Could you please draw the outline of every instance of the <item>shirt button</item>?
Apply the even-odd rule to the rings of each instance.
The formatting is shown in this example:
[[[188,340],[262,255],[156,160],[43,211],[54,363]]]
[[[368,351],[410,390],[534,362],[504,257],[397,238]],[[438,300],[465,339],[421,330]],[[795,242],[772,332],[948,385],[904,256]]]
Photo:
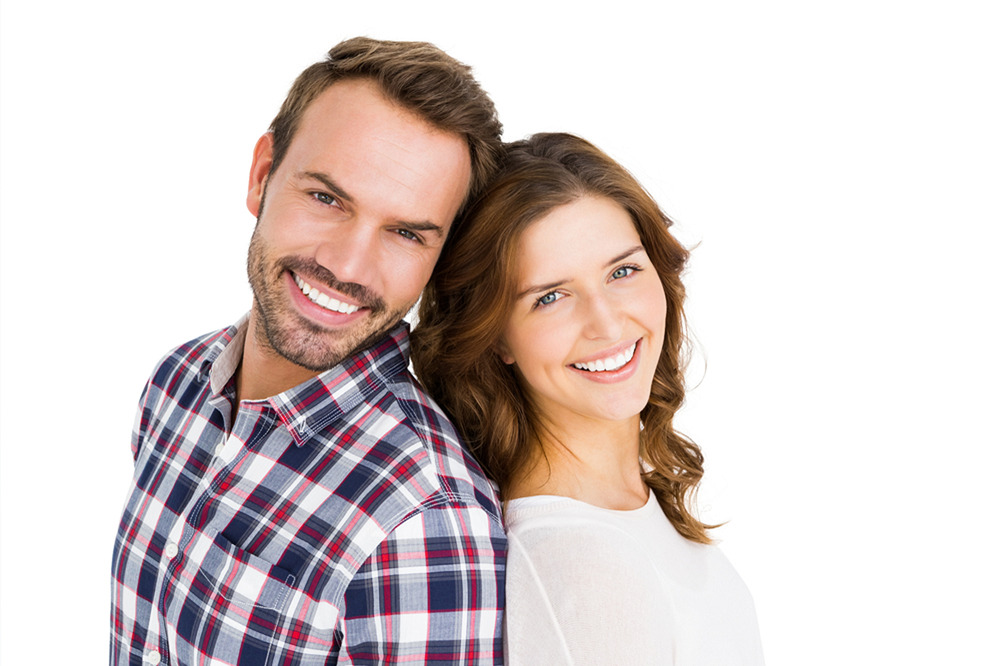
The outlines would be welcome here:
[[[153,649],[147,652],[144,656],[143,661],[148,664],[157,664],[161,661],[161,656],[158,650]]]
[[[178,554],[179,550],[177,544],[173,542],[169,542],[165,547],[164,554],[167,559],[172,559]],[[157,655],[157,661],[160,659]]]
[[[220,443],[215,447],[214,451],[214,455],[216,456],[220,456],[224,448],[224,443]]]

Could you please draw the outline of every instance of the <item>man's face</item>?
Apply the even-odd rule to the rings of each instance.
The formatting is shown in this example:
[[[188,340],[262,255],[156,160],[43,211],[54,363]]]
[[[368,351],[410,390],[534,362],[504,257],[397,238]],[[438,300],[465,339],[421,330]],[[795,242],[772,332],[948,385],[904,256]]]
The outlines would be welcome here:
[[[463,137],[438,131],[410,112],[385,99],[374,84],[365,79],[336,82],[310,104],[278,169],[270,176],[272,145],[269,133],[258,142],[251,171],[247,206],[258,219],[248,255],[248,275],[255,299],[250,322],[258,343],[298,366],[317,372],[328,369],[356,350],[369,346],[397,323],[413,305],[428,280],[454,218],[466,194],[471,176],[469,151]]]

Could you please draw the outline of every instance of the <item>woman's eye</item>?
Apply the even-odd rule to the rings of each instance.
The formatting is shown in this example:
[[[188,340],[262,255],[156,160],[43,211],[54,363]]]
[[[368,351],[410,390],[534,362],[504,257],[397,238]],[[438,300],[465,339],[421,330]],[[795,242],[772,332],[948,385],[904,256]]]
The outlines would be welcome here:
[[[536,300],[535,305],[537,306],[541,305],[542,306],[549,305],[553,303],[562,298],[562,294],[558,292],[549,292]]]
[[[612,273],[611,278],[614,279],[619,279],[627,277],[633,273],[637,268],[630,266],[624,266],[617,269]]]

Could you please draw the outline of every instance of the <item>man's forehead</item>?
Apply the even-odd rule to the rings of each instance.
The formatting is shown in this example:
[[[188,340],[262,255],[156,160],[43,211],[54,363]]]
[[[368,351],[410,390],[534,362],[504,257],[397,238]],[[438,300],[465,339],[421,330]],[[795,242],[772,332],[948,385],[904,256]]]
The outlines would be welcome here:
[[[367,78],[351,78],[333,83],[315,97],[304,110],[299,129],[304,125],[311,124],[357,131],[376,129],[382,130],[381,135],[389,139],[405,130],[409,132],[416,130],[428,134],[453,134],[438,128],[417,112],[404,106],[387,96],[375,81]]]
[[[464,200],[471,182],[471,158],[467,141],[460,135],[439,130],[415,114],[390,101],[371,83],[361,80],[350,80],[333,84],[311,104],[291,142],[286,160],[295,174],[321,175],[339,187],[348,200],[375,205],[394,206],[396,216],[411,222],[429,221],[439,225],[449,224]]]

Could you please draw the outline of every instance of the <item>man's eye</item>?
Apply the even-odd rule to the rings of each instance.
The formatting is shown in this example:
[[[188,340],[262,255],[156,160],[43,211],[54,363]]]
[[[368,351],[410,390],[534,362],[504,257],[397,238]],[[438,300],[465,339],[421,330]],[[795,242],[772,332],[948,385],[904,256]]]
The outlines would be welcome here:
[[[322,192],[314,192],[313,197],[321,203],[328,205],[334,205],[337,203],[336,199],[332,196],[326,193]]]
[[[400,229],[396,232],[403,237],[409,240],[419,241],[420,239],[416,234],[411,231],[404,229]]]

